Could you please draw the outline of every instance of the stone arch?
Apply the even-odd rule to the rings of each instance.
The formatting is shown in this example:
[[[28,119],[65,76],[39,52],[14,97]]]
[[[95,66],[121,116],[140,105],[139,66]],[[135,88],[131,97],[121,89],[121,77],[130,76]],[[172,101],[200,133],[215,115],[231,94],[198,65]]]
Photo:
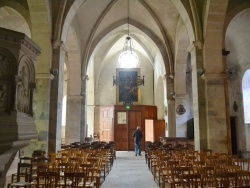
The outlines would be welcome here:
[[[197,40],[195,37],[195,33],[192,22],[189,16],[188,12],[181,1],[171,0],[171,1],[175,6],[179,13],[182,19],[184,24],[185,24],[187,30],[190,43],[191,46],[193,42]]]
[[[244,118],[245,111],[244,107],[246,103],[244,97],[244,90],[248,90],[243,88],[247,85],[244,83],[244,79],[247,78],[246,73],[248,69],[250,61],[249,46],[250,48],[249,40],[248,40],[250,36],[249,17],[250,8],[246,8],[248,9],[243,9],[234,16],[231,20],[226,29],[225,34],[225,47],[227,51],[230,51],[226,59],[226,67],[229,86],[228,88],[229,90],[228,94],[229,100],[229,104],[230,116],[237,116],[235,123],[236,123],[237,127],[236,131],[237,135],[237,146],[240,151],[246,151],[250,144],[249,139],[249,132],[248,123],[245,122],[245,116]],[[234,103],[236,103],[238,107],[238,110],[233,109]],[[247,135],[244,137],[241,135]],[[240,33],[240,35],[237,34]]]
[[[235,16],[240,12],[245,9],[250,8],[250,2],[248,2],[250,1],[238,4],[235,5],[234,8],[229,11],[226,16],[224,28],[225,28],[224,31],[225,33],[230,23]]]
[[[165,63],[166,74],[169,75],[173,73],[171,62],[170,63],[169,58],[170,54],[168,54],[165,48],[166,48],[165,46],[157,36],[148,28],[147,28],[141,24],[133,20],[130,20],[130,24],[139,29],[143,31],[148,37],[152,39],[154,43],[158,46],[159,51],[160,51]],[[115,23],[109,27],[107,28],[101,33],[96,38],[93,42],[90,50],[90,54],[92,54],[95,48],[102,38],[109,34],[111,31],[118,27],[127,23],[127,19],[123,19]]]
[[[24,19],[25,19],[31,29],[31,27],[30,16],[28,15],[30,15],[29,12],[26,7],[25,7],[20,3],[18,1],[12,0],[4,0],[0,2],[0,7],[7,6],[8,6],[14,9],[21,14]]]
[[[68,73],[68,77],[67,81],[69,85],[68,95],[76,95],[80,93],[80,91],[79,87],[75,84],[69,84],[72,83],[81,83],[81,76],[80,78],[81,72],[81,65],[80,52],[80,48],[78,45],[77,40],[78,42],[77,34],[74,28],[72,27],[70,27],[67,38],[67,49],[68,47],[67,53],[67,57],[68,61],[65,61]],[[73,88],[71,87],[76,86],[77,88]]]
[[[86,0],[77,0],[79,1],[74,1],[74,2],[68,12],[63,25],[62,27],[61,34],[61,39],[65,44],[67,39],[67,34],[68,32],[73,19],[74,19],[75,15],[76,15],[77,11],[79,8]]]

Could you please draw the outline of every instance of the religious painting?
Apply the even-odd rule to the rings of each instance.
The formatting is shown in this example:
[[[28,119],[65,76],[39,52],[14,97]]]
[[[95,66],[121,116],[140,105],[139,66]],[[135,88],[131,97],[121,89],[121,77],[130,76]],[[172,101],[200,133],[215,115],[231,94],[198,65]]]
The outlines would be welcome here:
[[[121,69],[117,69],[117,79],[119,79],[119,84],[117,88],[117,92],[118,96],[117,95],[118,101],[116,102],[121,103],[131,103],[136,104],[140,103],[140,87],[138,87],[138,77],[140,77],[140,69],[136,68],[130,69],[125,69],[119,68]]]

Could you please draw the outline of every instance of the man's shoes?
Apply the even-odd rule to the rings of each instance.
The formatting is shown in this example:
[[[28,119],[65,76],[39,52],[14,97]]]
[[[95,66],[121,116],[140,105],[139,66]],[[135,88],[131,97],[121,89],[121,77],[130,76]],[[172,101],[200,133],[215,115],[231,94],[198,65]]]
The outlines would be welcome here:
[[[137,156],[137,154],[134,155]]]
[[[142,154],[139,154],[139,156],[142,156]]]

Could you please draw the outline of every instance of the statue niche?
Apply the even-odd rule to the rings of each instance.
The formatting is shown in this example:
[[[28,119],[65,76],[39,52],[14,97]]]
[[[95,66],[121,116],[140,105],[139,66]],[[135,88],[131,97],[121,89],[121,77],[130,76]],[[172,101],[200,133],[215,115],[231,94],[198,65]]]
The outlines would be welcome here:
[[[33,101],[33,91],[34,87],[33,86],[35,82],[34,81],[34,69],[32,61],[29,60],[29,58],[25,57],[21,59],[21,60],[18,67],[18,74],[16,77],[16,86],[17,84],[16,92],[17,96],[16,101],[16,106],[17,110],[23,113],[29,114],[32,115],[33,113],[32,105]]]

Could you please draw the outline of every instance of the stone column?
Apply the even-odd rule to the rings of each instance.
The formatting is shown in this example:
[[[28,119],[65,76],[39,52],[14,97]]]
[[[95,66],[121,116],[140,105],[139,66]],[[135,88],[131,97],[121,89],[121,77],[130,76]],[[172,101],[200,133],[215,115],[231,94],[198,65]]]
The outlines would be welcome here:
[[[49,128],[49,138],[48,151],[51,152],[56,152],[56,151],[61,149],[61,137],[62,115],[62,108],[63,96],[64,74],[64,63],[65,53],[66,49],[62,42],[56,41],[54,44],[52,60],[51,76],[52,78],[51,82],[50,103],[50,107]]]
[[[226,94],[227,90],[226,85],[227,87],[226,80],[226,75],[224,74],[209,74],[205,73],[203,77],[204,81],[205,81],[207,104],[207,113],[208,135],[208,148],[212,149],[213,151],[222,152],[227,152],[232,150],[230,148],[231,144],[229,137],[230,130],[229,123],[229,119],[227,111]]]
[[[166,77],[167,93],[167,120],[166,120],[168,128],[168,137],[176,137],[176,122],[175,105],[175,101],[173,97],[174,91],[174,82],[173,77],[174,76],[170,75]]]
[[[194,126],[195,149],[196,150],[207,149],[207,130],[206,113],[205,90],[205,84],[201,76],[204,74],[202,50],[202,45],[200,41],[196,41],[190,46],[189,46],[188,50],[191,54],[192,79],[192,84],[193,104]]]
[[[87,94],[86,90],[87,88],[87,83],[88,77],[89,76],[86,75],[82,76],[81,91],[82,98],[81,99],[81,111],[80,118],[81,116],[80,123],[80,142],[83,143],[85,142],[85,138],[87,135],[87,108],[86,104]]]
[[[67,106],[66,117],[65,138],[65,144],[68,145],[71,143],[80,141],[80,134],[81,110],[81,104],[82,96],[67,96]]]
[[[171,137],[176,137],[176,118],[175,114],[176,116],[175,111],[175,101],[172,99],[168,99],[167,101],[167,105],[168,111],[167,118],[168,132],[168,136]]]

